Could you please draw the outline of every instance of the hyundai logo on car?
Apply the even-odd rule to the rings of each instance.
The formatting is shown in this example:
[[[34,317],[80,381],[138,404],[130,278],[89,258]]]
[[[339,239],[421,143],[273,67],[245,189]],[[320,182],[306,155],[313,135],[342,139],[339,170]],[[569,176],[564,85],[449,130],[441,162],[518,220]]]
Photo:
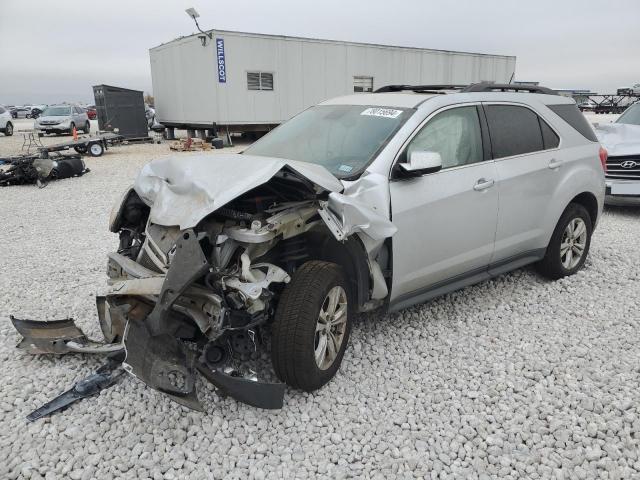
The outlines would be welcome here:
[[[225,60],[224,39],[218,37],[216,40],[217,61],[218,71],[218,75],[219,83],[226,83],[226,71]]]
[[[635,167],[639,164],[637,162],[630,160],[629,160],[621,163],[621,167],[626,169],[630,169]]]

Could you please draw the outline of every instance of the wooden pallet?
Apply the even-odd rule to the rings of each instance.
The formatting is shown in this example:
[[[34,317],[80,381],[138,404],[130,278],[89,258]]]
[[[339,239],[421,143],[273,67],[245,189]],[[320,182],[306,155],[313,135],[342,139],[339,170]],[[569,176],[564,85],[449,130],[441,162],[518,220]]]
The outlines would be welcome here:
[[[201,139],[191,138],[181,139],[175,141],[170,144],[169,148],[174,151],[204,151],[209,150],[212,148],[210,144],[205,141]]]

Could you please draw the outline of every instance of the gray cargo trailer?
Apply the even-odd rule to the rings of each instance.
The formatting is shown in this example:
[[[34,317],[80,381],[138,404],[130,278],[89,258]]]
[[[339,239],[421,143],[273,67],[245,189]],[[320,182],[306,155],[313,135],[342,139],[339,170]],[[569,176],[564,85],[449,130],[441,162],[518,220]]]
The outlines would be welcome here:
[[[143,139],[148,137],[148,125],[145,113],[145,107],[142,91],[128,89],[107,85],[98,85],[93,87],[99,130],[112,132],[117,130],[119,134],[128,139],[137,138]]]
[[[303,38],[213,30],[208,32],[211,38],[201,34],[183,37],[149,50],[157,120],[165,126],[192,129],[217,129],[223,131],[266,131],[308,107],[331,97],[374,90],[387,84],[466,84],[484,81],[509,84],[514,75],[516,58],[512,56],[481,54]]]

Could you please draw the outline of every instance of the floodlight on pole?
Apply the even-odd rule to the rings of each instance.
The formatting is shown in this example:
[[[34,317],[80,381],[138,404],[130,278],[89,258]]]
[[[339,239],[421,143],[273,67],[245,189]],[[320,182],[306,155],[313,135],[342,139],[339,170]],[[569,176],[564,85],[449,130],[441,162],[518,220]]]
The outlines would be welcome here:
[[[197,28],[199,32],[203,34],[198,37],[201,41],[203,47],[205,47],[207,42],[207,38],[212,39],[212,35],[210,32],[206,32],[201,29],[196,18],[200,17],[199,13],[193,7],[189,7],[185,11],[194,21]]]

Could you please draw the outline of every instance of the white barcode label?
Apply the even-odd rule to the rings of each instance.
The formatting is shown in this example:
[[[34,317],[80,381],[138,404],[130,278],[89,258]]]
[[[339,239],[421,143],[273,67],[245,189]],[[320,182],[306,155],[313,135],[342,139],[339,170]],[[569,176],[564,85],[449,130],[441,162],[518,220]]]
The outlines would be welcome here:
[[[361,115],[381,117],[390,118],[397,118],[402,112],[402,110],[374,107],[376,108],[369,108],[363,111]]]

